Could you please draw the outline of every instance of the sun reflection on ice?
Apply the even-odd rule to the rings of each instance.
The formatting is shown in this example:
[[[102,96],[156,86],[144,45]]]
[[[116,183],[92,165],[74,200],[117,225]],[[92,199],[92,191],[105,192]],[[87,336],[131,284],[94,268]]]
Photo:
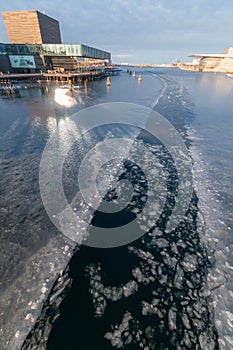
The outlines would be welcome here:
[[[58,88],[55,90],[54,101],[60,105],[65,107],[68,108],[75,106],[77,104],[77,100],[72,96],[72,92],[67,89]]]

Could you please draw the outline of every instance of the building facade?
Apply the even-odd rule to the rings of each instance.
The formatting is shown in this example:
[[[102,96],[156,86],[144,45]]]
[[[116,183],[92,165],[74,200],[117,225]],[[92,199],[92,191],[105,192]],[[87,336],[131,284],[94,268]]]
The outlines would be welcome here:
[[[4,73],[30,73],[39,72],[47,70],[52,70],[63,69],[69,71],[88,69],[109,63],[111,60],[111,53],[82,44],[8,44],[0,43],[0,71]]]
[[[205,71],[220,72],[230,73],[233,72],[233,47],[224,49],[223,53],[221,54],[195,54],[190,57],[192,57],[200,59],[200,61],[199,66],[201,71]]]
[[[62,44],[59,25],[59,22],[52,18],[35,10],[26,11],[3,12],[4,19],[10,42],[10,44],[0,43],[0,72],[5,73],[34,73],[49,70],[80,71],[90,69],[97,66],[102,66],[111,61],[111,53],[82,44]]]
[[[61,43],[61,37],[59,23],[58,21],[38,11],[34,10],[28,10],[30,11],[25,11],[3,12],[3,16],[9,39],[10,43],[15,44],[41,44],[52,43],[57,44]]]

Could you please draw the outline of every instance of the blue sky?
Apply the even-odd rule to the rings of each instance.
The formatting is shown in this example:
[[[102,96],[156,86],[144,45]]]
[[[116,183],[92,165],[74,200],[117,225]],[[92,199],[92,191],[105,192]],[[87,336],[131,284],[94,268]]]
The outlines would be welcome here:
[[[193,53],[221,53],[225,47],[233,46],[233,0],[227,0],[118,0],[84,0],[80,1],[72,0],[57,0],[53,1],[43,0],[38,0],[34,2],[30,0],[0,0],[0,12],[5,11],[31,9],[36,9],[59,20],[61,29],[63,43],[83,43],[112,52],[113,62],[143,63],[167,63],[177,59],[184,61],[191,60],[186,57]],[[8,42],[7,36],[2,17],[0,17],[0,42]]]

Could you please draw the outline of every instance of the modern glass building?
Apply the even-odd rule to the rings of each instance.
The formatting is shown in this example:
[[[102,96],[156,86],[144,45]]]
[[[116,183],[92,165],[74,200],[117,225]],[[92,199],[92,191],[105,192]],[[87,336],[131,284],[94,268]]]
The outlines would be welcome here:
[[[0,43],[0,72],[39,72],[42,70],[64,69],[65,70],[76,70],[81,66],[86,67],[98,64],[104,64],[111,61],[111,53],[82,44],[10,44]],[[22,63],[22,62],[35,60],[35,65],[28,66]],[[16,60],[20,60],[22,64],[12,66],[13,57]]]
[[[82,44],[8,44],[0,43],[0,55],[5,54],[12,55],[16,54],[17,55],[32,55],[37,54],[45,56],[64,56],[83,57],[96,59],[111,60],[111,53]]]
[[[50,17],[35,10],[27,11],[4,12],[3,15],[10,41],[10,44],[0,43],[0,71],[5,72],[30,73],[39,72],[42,70],[78,70],[82,68],[87,69],[94,65],[103,65],[111,61],[111,53],[92,47],[82,44],[62,44],[60,38],[59,22]]]

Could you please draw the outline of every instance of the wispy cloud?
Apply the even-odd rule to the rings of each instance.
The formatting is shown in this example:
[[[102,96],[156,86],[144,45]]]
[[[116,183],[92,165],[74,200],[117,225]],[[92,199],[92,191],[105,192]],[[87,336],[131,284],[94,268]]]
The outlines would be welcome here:
[[[221,51],[224,47],[232,44],[233,21],[232,20],[233,4],[232,0],[224,0],[220,1],[214,0],[175,0],[171,1],[163,0],[158,1],[152,0],[103,0],[99,3],[95,0],[87,0],[78,2],[74,0],[50,2],[46,0],[39,0],[34,4],[28,0],[22,0],[16,3],[5,0],[1,0],[0,10],[30,9],[34,7],[58,19],[61,23],[62,37],[64,42],[81,42],[111,51],[115,59],[120,60],[127,57],[131,60],[142,61],[157,61],[172,60],[176,58],[184,58],[192,52],[208,51],[217,52]],[[6,41],[7,37],[1,20],[0,25],[1,34],[0,41]]]

